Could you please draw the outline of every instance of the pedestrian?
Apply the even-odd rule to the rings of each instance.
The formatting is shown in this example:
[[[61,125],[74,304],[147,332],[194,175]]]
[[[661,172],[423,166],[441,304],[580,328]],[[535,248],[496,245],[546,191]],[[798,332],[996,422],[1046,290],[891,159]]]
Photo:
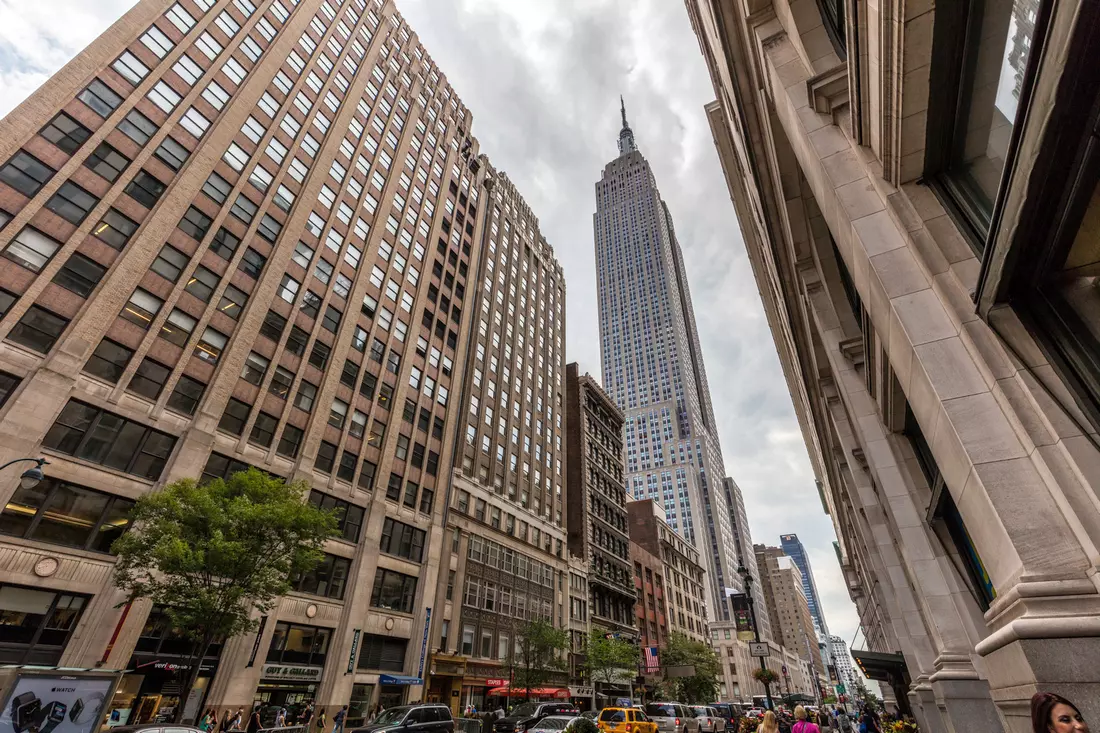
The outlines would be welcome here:
[[[235,730],[239,731],[244,721],[243,718],[243,708],[238,708],[237,712],[233,717],[231,721],[229,730]]]
[[[341,710],[334,715],[332,733],[343,733],[346,716],[347,714],[348,706],[344,705]]]
[[[231,724],[231,711],[228,709],[225,711],[218,729],[220,733],[226,733],[230,730]]]
[[[207,709],[199,723],[199,728],[205,732],[210,730],[217,722],[217,717],[215,712],[211,709]]]
[[[866,705],[860,717],[859,729],[859,733],[883,733],[878,719],[871,705]]]
[[[1089,733],[1089,727],[1077,707],[1067,699],[1053,693],[1036,693],[1031,700],[1031,709],[1033,733]]]
[[[502,706],[499,703],[495,712],[496,719],[501,719],[505,717],[505,712]]]
[[[308,726],[312,719],[314,713],[312,700],[306,704],[306,705],[299,717],[299,724],[305,728],[307,733],[308,733]]]
[[[779,729],[775,713],[769,709],[764,715],[762,720],[755,733],[779,733]]]
[[[286,727],[287,708],[281,706],[277,713],[273,727],[277,728]]]
[[[368,725],[372,724],[377,716],[378,712],[378,704],[376,703],[371,707],[366,721]]]
[[[254,707],[247,724],[246,733],[258,733],[263,727],[261,720],[260,713],[261,706],[258,705]]]
[[[819,726],[815,723],[808,720],[808,714],[805,708],[801,705],[797,705],[794,710],[794,717],[796,721],[792,727],[792,733],[821,733]]]
[[[324,733],[327,726],[327,722],[326,715],[324,708],[321,708],[317,718],[316,726],[319,732],[320,733]]]
[[[837,712],[836,718],[837,728],[840,733],[852,733],[852,727],[850,719],[845,708],[840,708]]]

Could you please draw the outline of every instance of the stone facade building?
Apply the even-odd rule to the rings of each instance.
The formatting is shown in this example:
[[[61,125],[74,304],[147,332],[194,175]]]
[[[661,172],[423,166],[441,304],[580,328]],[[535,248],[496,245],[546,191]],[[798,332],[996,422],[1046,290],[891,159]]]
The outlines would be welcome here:
[[[565,388],[568,546],[570,554],[581,557],[588,563],[589,615],[592,624],[633,641],[636,637],[634,608],[635,590],[629,552],[629,536],[623,475],[622,412],[589,374],[580,375],[577,363],[567,364]]]
[[[853,651],[927,730],[1030,731],[1028,700],[1039,689],[1073,698],[1088,720],[1100,718],[1100,667],[1078,664],[1100,650],[1100,591],[1097,584],[1100,468],[1095,215],[1098,172],[1090,152],[1097,119],[1095,4],[1075,1],[1043,3],[818,2],[814,0],[687,0],[686,5],[718,97],[706,110],[748,253],[823,499],[836,528],[843,571],[870,649]]]
[[[785,649],[808,661],[818,677],[827,679],[823,661],[815,633],[813,620],[803,588],[803,577],[792,557],[786,556],[781,548],[756,545],[757,563],[761,570],[767,609],[770,617],[774,640]]]
[[[35,633],[4,645],[2,663],[128,670],[110,707],[129,723],[148,722],[182,704],[189,721],[205,706],[247,707],[257,700],[298,709],[311,699],[322,707],[349,704],[352,725],[377,701],[387,706],[425,696],[431,650],[463,642],[464,560],[478,555],[485,578],[521,568],[527,614],[562,619],[561,408],[563,285],[561,272],[516,191],[479,156],[469,113],[391,2],[303,0],[142,0],[0,123],[0,460],[48,456],[47,480],[32,492],[5,482],[0,610],[38,609]],[[312,486],[311,502],[340,511],[340,536],[326,543],[324,560],[262,619],[257,632],[232,639],[203,659],[197,694],[180,701],[175,671],[187,648],[148,601],[128,603],[111,584],[110,540],[126,529],[132,500],[177,478],[221,477],[249,465]],[[523,459],[504,469],[461,440],[476,388],[494,379],[511,400],[492,439]],[[462,491],[469,492],[470,515],[449,523]],[[486,347],[486,319],[508,307]],[[472,527],[482,542],[478,554],[468,547]],[[485,625],[477,625],[473,642],[482,650]],[[507,429],[535,436],[534,448]]]

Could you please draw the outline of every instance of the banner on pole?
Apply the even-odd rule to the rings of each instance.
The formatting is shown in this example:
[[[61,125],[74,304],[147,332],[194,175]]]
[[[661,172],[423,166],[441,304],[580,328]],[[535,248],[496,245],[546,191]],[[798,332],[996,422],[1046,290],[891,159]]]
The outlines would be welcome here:
[[[752,613],[748,596],[744,594],[734,594],[729,597],[733,608],[737,634],[737,638],[742,641],[751,641],[755,639],[752,623]]]

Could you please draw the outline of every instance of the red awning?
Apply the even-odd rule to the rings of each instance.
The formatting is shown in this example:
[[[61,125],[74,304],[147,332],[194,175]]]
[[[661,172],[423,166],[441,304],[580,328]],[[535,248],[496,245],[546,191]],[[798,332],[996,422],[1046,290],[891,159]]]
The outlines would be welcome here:
[[[568,689],[562,688],[533,688],[529,691],[531,696],[542,697],[551,697],[563,699],[568,699],[569,695]],[[487,693],[488,696],[527,696],[527,690],[524,688],[518,688],[510,689],[508,685],[490,689]]]

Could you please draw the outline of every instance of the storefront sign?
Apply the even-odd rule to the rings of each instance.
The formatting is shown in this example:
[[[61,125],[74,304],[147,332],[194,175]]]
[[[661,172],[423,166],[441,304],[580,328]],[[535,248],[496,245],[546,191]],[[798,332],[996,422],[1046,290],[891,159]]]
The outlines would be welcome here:
[[[269,664],[263,666],[262,677],[274,680],[287,680],[316,682],[322,678],[323,667]]]
[[[355,629],[353,633],[353,637],[348,665],[346,674],[349,674],[353,672],[361,634],[361,629]]]
[[[253,666],[258,652],[267,621],[268,617],[265,615],[261,617],[254,642],[251,652],[250,658],[246,666],[251,667]]]
[[[131,660],[132,672],[141,674],[160,673],[172,674],[189,672],[191,668],[190,663],[159,659],[151,659],[147,657],[139,657],[135,655]],[[201,676],[211,676],[218,665],[216,660],[207,659],[202,661],[199,672]]]
[[[421,651],[420,656],[417,677],[423,677],[426,655],[432,610],[431,606],[426,609]]]
[[[491,678],[486,680],[486,686],[493,687],[500,687],[504,686],[508,684],[508,680],[504,679],[493,679]]]

